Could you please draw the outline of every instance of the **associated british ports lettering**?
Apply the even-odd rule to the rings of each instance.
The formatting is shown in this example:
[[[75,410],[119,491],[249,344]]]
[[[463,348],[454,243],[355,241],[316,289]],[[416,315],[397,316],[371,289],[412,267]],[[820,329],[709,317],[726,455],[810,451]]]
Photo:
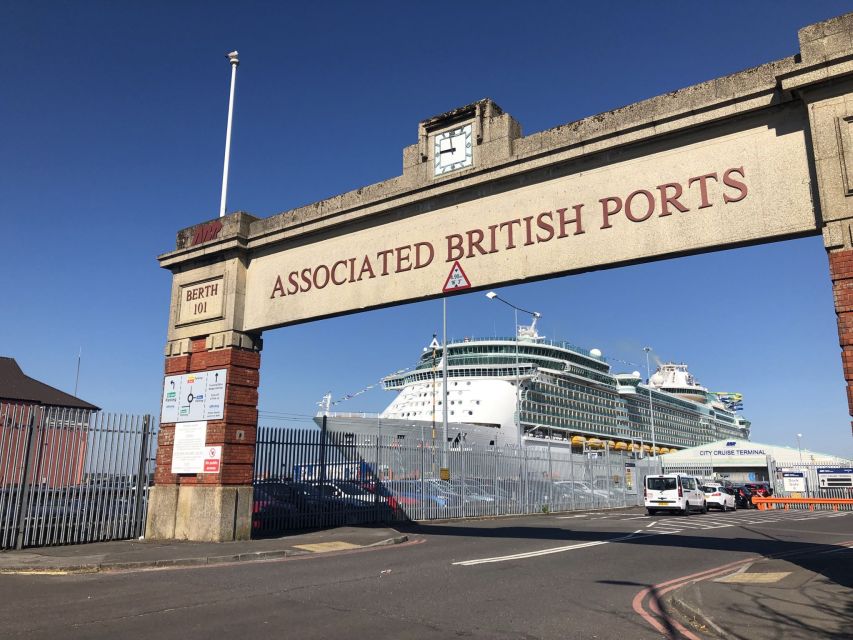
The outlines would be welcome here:
[[[364,280],[387,277],[430,266],[441,249],[440,259],[447,263],[568,239],[591,232],[603,232],[622,224],[641,224],[654,217],[663,218],[685,214],[696,215],[704,209],[740,202],[748,197],[747,172],[743,165],[711,172],[624,193],[607,195],[594,202],[579,203],[499,221],[484,228],[473,228],[447,234],[438,248],[430,241],[419,241],[386,248],[374,253],[349,256],[277,274],[271,285],[270,299],[292,296],[332,286],[354,285]]]

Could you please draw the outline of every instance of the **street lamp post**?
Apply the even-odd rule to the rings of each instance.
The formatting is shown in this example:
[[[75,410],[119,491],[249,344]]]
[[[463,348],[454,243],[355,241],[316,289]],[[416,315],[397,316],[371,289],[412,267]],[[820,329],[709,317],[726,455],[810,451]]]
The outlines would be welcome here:
[[[518,312],[521,311],[528,314],[535,319],[541,317],[540,313],[523,309],[502,298],[496,292],[491,291],[486,293],[486,297],[491,300],[497,300],[505,304],[514,310],[515,333],[515,389],[516,396],[515,409],[515,425],[517,432],[517,443],[520,450],[523,444],[522,431],[520,416],[520,388],[518,330]]]
[[[651,348],[649,347],[644,347],[643,349],[646,355],[647,369],[647,387],[649,399],[650,420],[652,444],[652,456],[656,458],[656,445],[655,428],[653,406],[653,402],[651,390],[649,355]]]
[[[802,436],[801,432],[796,434],[797,440],[798,451],[799,457],[799,461],[801,465],[803,463],[801,445],[801,440]]]
[[[443,329],[442,352],[442,436],[443,444],[442,448],[443,456],[443,468],[448,468],[448,459],[447,455],[448,447],[448,438],[447,434],[448,424],[448,358],[447,335],[447,300],[445,296],[443,300]]]

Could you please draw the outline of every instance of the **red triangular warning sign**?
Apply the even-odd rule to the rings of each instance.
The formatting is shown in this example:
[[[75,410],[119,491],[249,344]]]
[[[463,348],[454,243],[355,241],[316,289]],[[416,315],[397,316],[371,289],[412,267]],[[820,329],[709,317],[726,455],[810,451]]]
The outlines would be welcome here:
[[[446,281],[443,288],[443,292],[446,292],[470,288],[471,284],[458,261],[455,261]]]

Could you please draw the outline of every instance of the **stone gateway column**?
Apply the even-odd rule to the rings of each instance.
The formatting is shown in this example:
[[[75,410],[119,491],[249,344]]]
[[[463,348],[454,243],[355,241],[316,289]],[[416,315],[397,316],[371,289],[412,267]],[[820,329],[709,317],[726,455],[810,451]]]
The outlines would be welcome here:
[[[822,224],[821,230],[828,256],[842,357],[842,364],[847,387],[849,413],[853,417],[853,65],[850,61],[851,43],[853,36],[853,13],[802,28],[798,33],[803,73],[782,79],[781,89],[801,98],[808,108],[811,139],[811,152],[817,189],[813,189]]]
[[[256,434],[261,342],[260,331],[242,331],[246,267],[245,240],[252,217],[241,212],[178,232],[176,251],[160,257],[161,265],[174,272],[165,367],[164,404],[153,485],[150,495],[146,529],[147,539],[180,539],[202,541],[224,541],[250,538],[253,497],[252,483]],[[221,457],[215,464],[203,464],[197,473],[172,472],[184,468],[175,457],[176,430],[205,436],[194,441],[196,451],[221,447]],[[169,411],[167,407],[171,381],[185,385]],[[201,378],[191,375],[208,372],[202,397],[194,382]],[[211,392],[214,377],[220,387]]]
[[[829,252],[830,273],[833,285],[833,296],[837,316],[840,345],[842,352],[842,364],[847,387],[847,393],[849,412],[853,417],[853,249],[849,248]]]
[[[189,352],[166,358],[165,372],[167,376],[225,369],[227,378],[223,419],[207,421],[205,446],[221,446],[221,463],[218,471],[193,474],[172,474],[172,459],[176,423],[161,424],[159,437],[153,488],[151,492],[146,537],[150,539],[176,539],[219,541],[246,539],[250,538],[253,495],[252,485],[257,423],[257,409],[260,361],[259,340],[233,332],[188,340],[180,344]]]

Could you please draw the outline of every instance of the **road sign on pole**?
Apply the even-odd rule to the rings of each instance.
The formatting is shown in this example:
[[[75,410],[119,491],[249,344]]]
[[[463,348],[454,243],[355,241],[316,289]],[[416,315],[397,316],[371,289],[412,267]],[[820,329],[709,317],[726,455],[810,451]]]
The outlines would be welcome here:
[[[467,289],[471,287],[470,282],[463,270],[459,262],[460,261],[455,261],[444,285],[443,292]]]

